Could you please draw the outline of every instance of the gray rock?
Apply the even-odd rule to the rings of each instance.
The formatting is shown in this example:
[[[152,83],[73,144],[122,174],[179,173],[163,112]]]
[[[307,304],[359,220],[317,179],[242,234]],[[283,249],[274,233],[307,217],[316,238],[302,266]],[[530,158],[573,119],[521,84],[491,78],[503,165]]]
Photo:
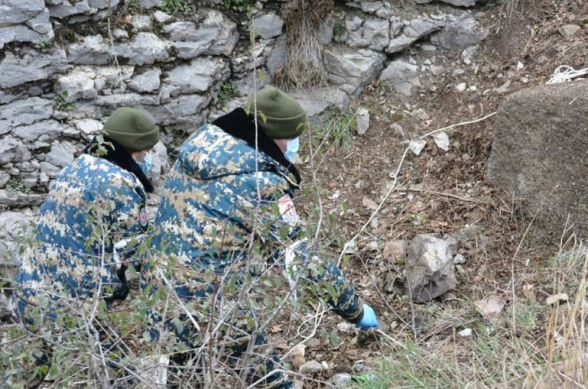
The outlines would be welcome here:
[[[311,361],[306,362],[300,366],[299,371],[302,374],[314,374],[323,371],[323,367],[321,363],[320,363],[315,360],[311,360]]]
[[[0,6],[0,26],[14,25],[23,23],[34,18],[40,14],[45,10],[45,5],[43,0],[3,0]]]
[[[64,72],[67,68],[67,61],[65,51],[59,48],[53,48],[50,52],[44,53],[39,53],[34,50],[27,50],[24,55],[17,57],[11,52],[6,51],[4,56],[0,61],[0,88],[11,88],[28,82],[48,79],[57,73]]]
[[[588,80],[577,80],[556,84],[542,85],[518,91],[507,98],[499,108],[494,124],[494,139],[487,169],[487,179],[496,186],[525,199],[525,210],[535,217],[534,225],[538,239],[558,242],[565,226],[570,227],[581,237],[585,237],[588,225],[588,209],[585,203],[588,193],[586,182],[588,175],[587,141],[588,121]]]
[[[106,65],[110,63],[113,52],[108,45],[100,35],[94,35],[92,36],[87,36],[83,38],[82,42],[71,44],[68,49],[68,61],[71,63],[81,65]]]
[[[7,208],[13,208],[11,209],[33,206],[38,206],[43,200],[45,196],[38,194],[12,193],[2,189],[0,189],[0,209]],[[2,246],[0,244],[0,251]],[[0,228],[0,231],[4,230]]]
[[[8,104],[0,106],[0,128],[12,128],[23,125],[28,125],[40,121],[49,119],[53,112],[53,101],[47,99],[36,97],[31,97],[31,98],[20,100],[16,100]]]
[[[72,5],[69,1],[65,1],[57,5],[47,5],[49,10],[51,18],[64,19],[76,15],[84,14],[86,15],[96,11],[89,5],[87,0],[78,0]]]
[[[421,86],[419,77],[417,72],[419,67],[411,64],[402,58],[391,62],[380,74],[380,79],[387,82],[399,93],[405,96],[411,96]]]
[[[355,51],[346,51],[341,48],[331,47],[324,51],[325,62],[325,66],[329,73],[329,80],[334,84],[339,86],[348,94],[354,96],[358,94],[364,86],[373,81],[381,71],[386,57],[384,54],[373,51],[362,49]]]
[[[16,136],[24,140],[31,142],[37,140],[45,142],[52,141],[58,138],[63,132],[63,126],[58,122],[54,120],[44,120],[46,121],[37,122],[30,125],[20,126],[15,128],[12,133]]]
[[[457,283],[454,271],[453,257],[457,254],[457,242],[454,238],[441,239],[432,234],[420,234],[414,238],[408,248],[407,252],[405,290],[411,300],[417,302],[427,302],[455,288]]]
[[[98,92],[94,87],[94,80],[95,74],[86,68],[76,68],[75,70],[68,74],[58,78],[55,85],[55,89],[59,96],[66,102],[73,102],[79,99],[93,99],[97,96]]]
[[[347,44],[353,47],[368,47],[374,50],[382,50],[390,43],[389,31],[390,25],[389,21],[377,18],[373,18],[365,21],[362,26],[354,31],[350,32],[347,40]]]
[[[32,155],[26,146],[22,141],[15,138],[11,136],[7,136],[0,139],[0,165],[5,165],[9,163],[16,163],[26,161],[31,159]]]
[[[193,61],[188,65],[182,65],[173,69],[168,73],[168,77],[164,79],[164,83],[177,87],[182,94],[187,94],[197,92],[205,92],[212,86],[215,81],[222,79],[222,75],[227,73],[229,70],[228,64],[223,59],[217,58],[201,58]]]
[[[489,31],[484,29],[479,28],[477,21],[472,17],[466,17],[451,23],[449,21],[445,27],[431,37],[431,42],[444,49],[451,50],[460,50],[476,44],[488,37]]]
[[[34,227],[34,218],[30,210],[25,210],[21,212],[10,211],[0,212],[0,241],[4,243],[0,245],[0,265],[17,265],[19,261],[19,250],[26,240],[33,237]],[[0,200],[5,193],[5,191],[0,190]]]
[[[142,8],[146,9],[150,9],[152,8],[161,6],[163,0],[138,0],[138,2]]]
[[[274,38],[282,34],[282,31],[284,23],[280,17],[274,13],[269,13],[258,16],[255,16],[249,28],[249,30],[254,32],[264,39],[269,39]]]
[[[336,388],[349,388],[352,383],[352,377],[350,374],[346,373],[340,373],[335,375],[331,378],[331,380]]]
[[[169,58],[169,54],[167,51],[167,44],[156,35],[149,32],[139,32],[129,44],[122,44],[115,46],[115,54],[128,59],[129,64],[136,65],[141,65],[152,64],[157,61],[163,61]]]
[[[65,167],[74,160],[74,154],[76,151],[76,147],[69,142],[64,141],[62,142],[56,142],[52,144],[50,151],[46,154],[45,158],[46,162],[59,167]]]
[[[148,92],[153,92],[159,89],[161,82],[160,84],[161,69],[154,69],[141,74],[134,77],[129,81],[129,87],[134,90],[141,93]]]

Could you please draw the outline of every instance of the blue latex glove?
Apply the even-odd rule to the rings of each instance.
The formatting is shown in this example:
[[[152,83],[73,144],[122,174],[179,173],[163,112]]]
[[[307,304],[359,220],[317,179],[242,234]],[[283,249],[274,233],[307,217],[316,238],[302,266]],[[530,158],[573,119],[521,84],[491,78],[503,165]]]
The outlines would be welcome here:
[[[379,326],[374,310],[368,305],[364,303],[363,308],[363,316],[361,320],[361,321],[356,324],[356,327],[362,329],[368,329],[374,327],[379,327]]]

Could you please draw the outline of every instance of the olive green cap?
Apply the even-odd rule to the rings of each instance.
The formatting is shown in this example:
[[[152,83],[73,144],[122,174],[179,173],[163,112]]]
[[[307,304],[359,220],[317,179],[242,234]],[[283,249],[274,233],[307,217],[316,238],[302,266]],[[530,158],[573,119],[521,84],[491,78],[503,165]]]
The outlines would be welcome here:
[[[290,139],[298,137],[303,133],[307,126],[307,114],[298,101],[289,95],[277,88],[266,84],[255,96],[251,96],[246,102],[245,109],[248,112],[252,112],[254,107],[254,99],[256,99],[256,106],[259,124],[270,138],[277,139]]]
[[[135,108],[121,107],[116,110],[107,120],[103,129],[103,133],[118,143],[129,151],[140,151],[152,148],[159,141],[159,132],[153,120],[146,114]]]

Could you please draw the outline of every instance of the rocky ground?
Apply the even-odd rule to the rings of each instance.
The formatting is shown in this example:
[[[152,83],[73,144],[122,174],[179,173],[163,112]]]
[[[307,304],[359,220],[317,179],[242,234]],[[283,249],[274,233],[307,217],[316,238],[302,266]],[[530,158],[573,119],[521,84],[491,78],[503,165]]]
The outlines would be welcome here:
[[[521,208],[519,200],[485,183],[485,167],[492,148],[493,132],[493,114],[510,93],[547,82],[559,65],[568,65],[577,70],[585,68],[588,62],[588,4],[583,1],[561,1],[532,0],[507,2],[486,10],[480,20],[491,32],[474,53],[459,53],[415,51],[412,55],[418,65],[430,63],[432,55],[443,68],[442,73],[428,80],[421,80],[423,91],[410,97],[399,96],[384,85],[376,83],[369,86],[352,108],[364,107],[370,111],[370,127],[364,135],[344,131],[344,117],[324,123],[322,131],[332,131],[332,143],[306,142],[302,154],[309,158],[303,166],[306,179],[306,195],[301,196],[302,213],[311,213],[317,203],[309,188],[322,188],[320,206],[324,215],[322,235],[331,252],[340,257],[346,273],[378,313],[383,332],[402,342],[410,340],[423,347],[434,348],[444,343],[462,329],[473,302],[495,293],[522,288],[529,276],[528,263],[539,269],[558,248],[524,235],[532,219]],[[422,232],[457,237],[465,263],[456,266],[458,285],[454,291],[428,304],[412,304],[395,291],[404,269],[404,263],[398,260],[403,245]],[[315,373],[315,378],[325,378],[339,372],[365,371],[365,365],[376,366],[381,358],[389,356],[399,349],[397,344],[380,334],[366,336],[346,327],[333,315],[326,315],[321,322],[323,331],[340,335],[338,343],[321,340],[318,334],[307,345],[305,359],[329,363],[330,372]],[[446,127],[450,143],[447,152],[438,146],[431,135],[424,137],[426,144],[419,155],[406,151],[409,140]],[[285,324],[273,334],[279,339],[288,337],[291,330]],[[356,246],[346,254],[340,255],[345,243],[354,239]],[[548,296],[551,287],[539,283],[538,287]],[[571,37],[572,25],[581,26]]]

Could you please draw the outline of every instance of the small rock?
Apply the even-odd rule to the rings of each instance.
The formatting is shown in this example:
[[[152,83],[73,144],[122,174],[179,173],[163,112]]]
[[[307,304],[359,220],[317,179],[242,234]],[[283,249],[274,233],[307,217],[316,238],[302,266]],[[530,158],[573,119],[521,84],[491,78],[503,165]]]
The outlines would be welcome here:
[[[290,359],[293,365],[296,369],[300,369],[302,365],[306,362],[305,355],[305,350],[306,346],[302,344],[297,346],[291,351],[290,355]]]
[[[453,259],[454,264],[457,265],[466,263],[466,261],[465,257],[461,254],[456,254]]]
[[[465,83],[461,83],[457,85],[456,89],[460,92],[466,91],[465,90],[467,86],[467,84]]]
[[[473,332],[471,328],[467,328],[458,332],[458,335],[462,337],[471,337]]]
[[[580,30],[581,30],[581,27],[577,25],[573,24],[568,24],[570,25],[565,25],[561,27],[560,27],[559,31],[562,36],[567,39],[571,38],[574,35]]]
[[[347,332],[353,328],[353,324],[346,322],[342,322],[338,324],[337,327],[340,332]]]
[[[336,388],[346,388],[350,385],[352,378],[350,374],[346,373],[340,373],[335,375],[331,378],[331,380]]]
[[[361,107],[357,110],[356,114],[357,120],[357,134],[360,135],[364,135],[367,131],[369,127],[370,123],[370,118],[369,111],[365,108]]]
[[[317,362],[316,360],[312,360],[307,362],[300,366],[299,371],[302,374],[312,374],[317,373],[323,371],[323,367],[321,363]]]

